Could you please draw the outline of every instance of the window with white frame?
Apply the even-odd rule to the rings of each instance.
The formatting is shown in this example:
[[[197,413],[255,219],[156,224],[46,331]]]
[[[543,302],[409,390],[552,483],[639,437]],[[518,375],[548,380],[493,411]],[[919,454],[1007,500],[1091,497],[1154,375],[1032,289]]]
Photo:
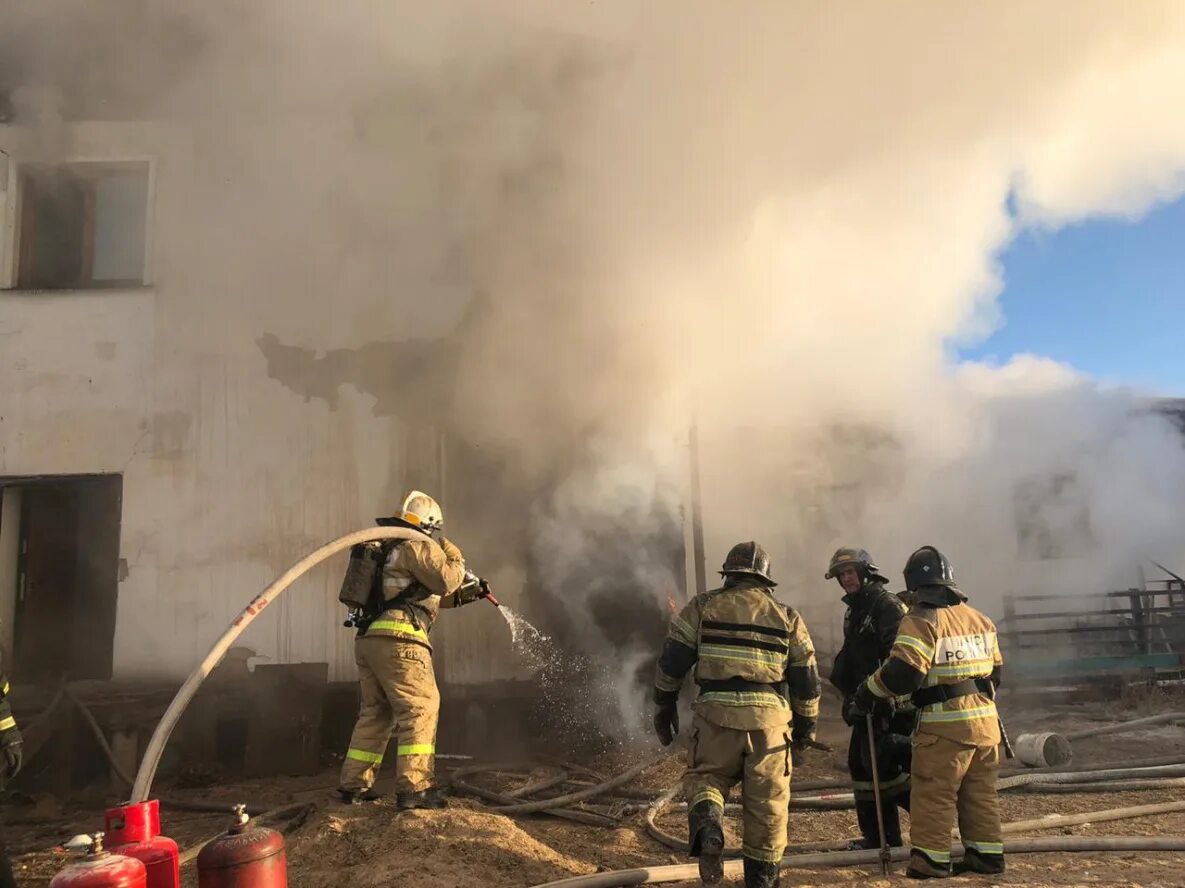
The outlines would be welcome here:
[[[150,164],[146,161],[120,162],[78,162],[59,164],[22,163],[17,167],[12,287],[30,290],[63,290],[137,287],[146,284],[150,175]]]

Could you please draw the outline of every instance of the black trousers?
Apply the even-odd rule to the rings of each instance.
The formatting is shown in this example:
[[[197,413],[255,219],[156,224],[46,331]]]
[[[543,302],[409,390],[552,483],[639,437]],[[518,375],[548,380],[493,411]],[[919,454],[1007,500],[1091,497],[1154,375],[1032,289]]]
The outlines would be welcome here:
[[[895,713],[891,718],[874,717],[874,735],[876,742],[877,767],[881,790],[881,811],[884,822],[886,840],[892,846],[902,846],[899,809],[909,811],[910,795],[911,736],[916,718],[913,712]],[[857,820],[866,847],[880,847],[871,761],[866,724],[862,718],[853,726],[848,755],[848,765],[856,801]]]

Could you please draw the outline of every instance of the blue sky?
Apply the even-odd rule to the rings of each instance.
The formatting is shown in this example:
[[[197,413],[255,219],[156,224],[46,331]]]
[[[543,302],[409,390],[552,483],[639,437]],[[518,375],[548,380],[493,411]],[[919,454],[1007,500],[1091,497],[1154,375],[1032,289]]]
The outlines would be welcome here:
[[[987,359],[1002,363],[1015,354],[1027,352],[1053,357],[1106,382],[1130,384],[1168,395],[1185,397],[1185,198],[1156,209],[1136,222],[1101,220],[1087,222],[1056,231],[1024,231],[1001,255],[1005,288],[999,298],[1004,325],[985,342],[958,352],[962,358]]]

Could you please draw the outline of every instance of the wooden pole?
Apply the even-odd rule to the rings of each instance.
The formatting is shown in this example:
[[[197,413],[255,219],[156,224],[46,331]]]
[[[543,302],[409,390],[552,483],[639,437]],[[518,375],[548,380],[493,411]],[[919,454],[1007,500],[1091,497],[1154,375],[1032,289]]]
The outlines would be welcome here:
[[[693,555],[697,595],[706,592],[706,572],[700,475],[700,463],[697,419],[693,418],[689,432],[690,467],[691,473],[692,527]]]

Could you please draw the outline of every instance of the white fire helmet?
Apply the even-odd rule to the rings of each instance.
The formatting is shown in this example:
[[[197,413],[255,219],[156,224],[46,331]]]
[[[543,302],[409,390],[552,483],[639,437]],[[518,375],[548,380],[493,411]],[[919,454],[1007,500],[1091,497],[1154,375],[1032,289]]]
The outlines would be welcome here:
[[[417,490],[413,490],[408,494],[403,503],[399,517],[408,522],[421,526],[427,531],[435,531],[442,527],[443,523],[442,511],[438,503],[429,495]]]

